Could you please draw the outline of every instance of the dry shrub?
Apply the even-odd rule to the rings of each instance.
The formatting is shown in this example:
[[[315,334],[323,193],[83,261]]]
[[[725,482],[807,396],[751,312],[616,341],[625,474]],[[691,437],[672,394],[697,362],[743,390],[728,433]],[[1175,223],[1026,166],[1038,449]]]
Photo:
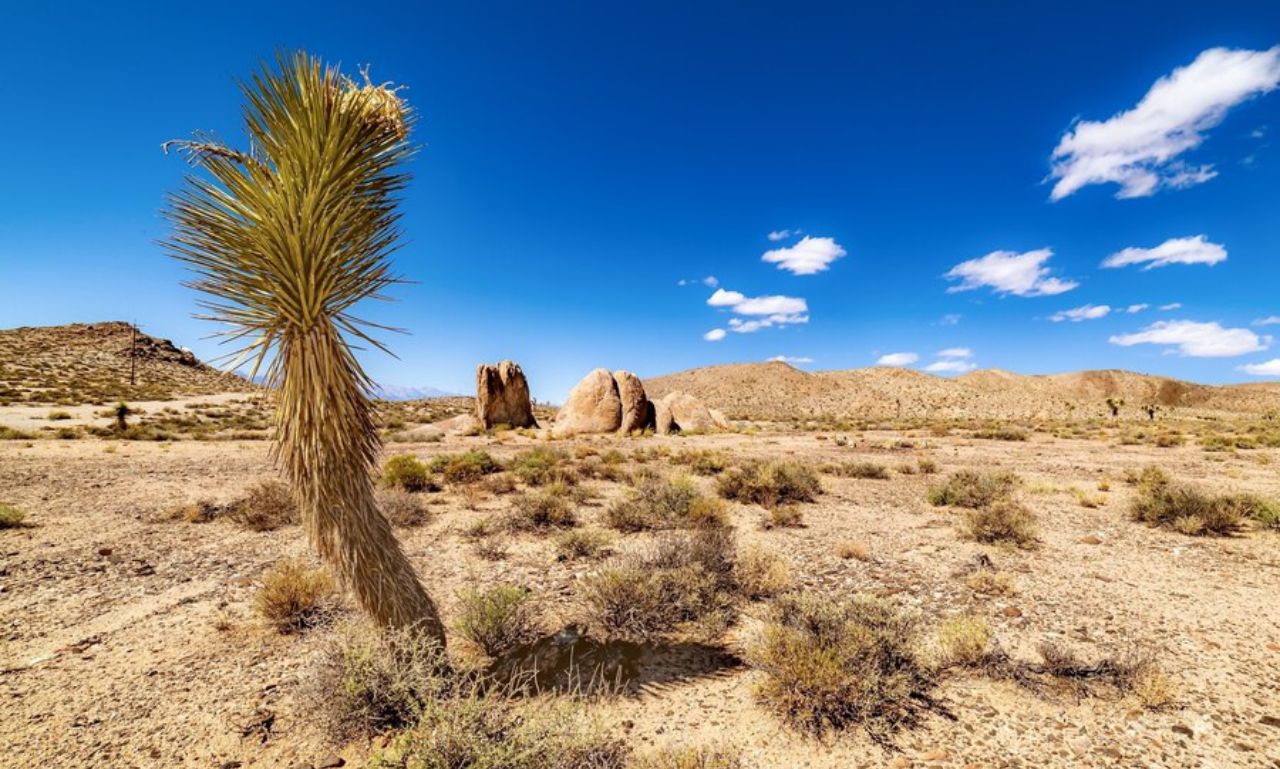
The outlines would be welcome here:
[[[761,519],[761,527],[767,530],[774,528],[800,528],[804,526],[803,513],[799,506],[794,504],[788,504],[767,508]]]
[[[1160,710],[1169,708],[1176,703],[1178,690],[1172,679],[1152,661],[1139,666],[1131,678],[1128,688],[1143,707],[1150,710]]]
[[[701,529],[695,531],[666,534],[646,550],[630,554],[583,581],[582,598],[587,614],[611,637],[643,641],[661,638],[686,625],[707,627],[722,626],[733,606],[735,556],[732,531],[724,529]]]
[[[1245,494],[1212,495],[1187,485],[1177,484],[1161,472],[1150,472],[1150,467],[1138,483],[1138,493],[1131,503],[1129,514],[1131,519],[1190,535],[1226,535],[1239,529],[1246,518],[1263,518],[1275,512],[1273,506],[1256,496]]]
[[[381,481],[384,486],[399,488],[412,492],[436,490],[429,468],[414,456],[410,454],[392,456],[385,463],[382,470]]]
[[[928,704],[933,683],[926,666],[918,656],[919,628],[917,620],[884,601],[866,596],[844,601],[805,593],[777,600],[772,617],[747,655],[751,665],[765,674],[757,693],[763,704],[791,726],[817,735],[861,724],[873,737],[884,739],[899,727],[915,723],[921,709]]]
[[[429,701],[422,710],[415,726],[395,739],[390,746],[378,752],[369,764],[370,769],[580,769],[622,769],[626,767],[629,750],[621,740],[609,736],[566,703],[541,700],[520,703],[494,695],[471,694],[438,701]]]
[[[966,538],[983,543],[1008,543],[1024,548],[1034,547],[1037,542],[1038,526],[1035,514],[1019,502],[1011,498],[1001,498],[984,507],[966,509],[962,523],[962,532]]]
[[[260,587],[254,598],[255,609],[278,631],[285,634],[301,631],[321,624],[334,607],[336,594],[333,581],[327,571],[310,567],[307,563],[299,559],[289,559],[278,563],[263,575]]]
[[[486,452],[475,448],[461,453],[439,455],[432,459],[428,469],[432,472],[441,474],[445,481],[452,484],[469,484],[481,480],[484,476],[500,472],[503,468]]]
[[[284,526],[298,523],[299,517],[297,506],[287,485],[279,481],[267,479],[259,482],[250,488],[244,497],[228,505],[225,511],[226,517],[240,525],[254,531],[270,531]]]
[[[525,588],[508,584],[501,584],[484,589],[467,589],[460,594],[457,609],[456,630],[464,637],[490,657],[496,657],[522,644],[532,640],[538,635],[538,624],[530,592]]]
[[[448,662],[437,645],[409,629],[374,628],[366,625],[343,625],[327,644],[312,675],[308,676],[303,691],[304,710],[318,719],[328,737],[338,744],[412,726],[429,703],[446,696],[452,684],[443,674]]]
[[[723,453],[707,449],[682,449],[671,456],[669,461],[673,464],[683,465],[688,467],[690,471],[698,475],[707,476],[717,475],[725,470],[730,464],[729,460]]]
[[[577,517],[566,486],[554,484],[535,492],[518,494],[512,497],[510,510],[506,518],[507,527],[513,531],[543,531],[554,528],[571,528],[577,524]]]
[[[980,569],[967,575],[965,580],[968,587],[976,593],[992,596],[1004,596],[1013,595],[1016,591],[1013,579],[1008,573],[989,569]]]
[[[835,545],[835,553],[839,558],[847,560],[852,558],[864,562],[870,560],[871,555],[869,547],[864,543],[852,540],[843,540]]]
[[[734,571],[734,577],[741,595],[752,600],[773,597],[791,588],[793,582],[790,566],[786,561],[774,553],[758,547],[751,547],[744,550],[737,555]]]
[[[1171,705],[1176,696],[1175,686],[1162,671],[1151,655],[1134,651],[1105,657],[1093,663],[1085,663],[1068,647],[1057,641],[1045,641],[1038,645],[1037,652],[1042,660],[1040,664],[1020,663],[1012,666],[1011,671],[1017,682],[1034,689],[1043,689],[1047,687],[1065,688],[1076,697],[1099,696],[1110,693],[1121,695],[1134,695],[1146,708],[1157,709]]]
[[[937,472],[938,468],[937,462],[931,459],[926,458],[922,458],[917,461],[917,466],[921,474],[934,474]]]
[[[937,630],[937,639],[939,650],[939,662],[945,666],[974,667],[984,664],[991,656],[991,646],[994,634],[988,622],[983,618],[967,614],[952,617],[942,623]]]
[[[612,547],[612,539],[607,533],[594,529],[568,530],[555,538],[555,547],[558,560],[563,561],[586,560],[595,560],[608,555]]]
[[[1012,427],[997,427],[977,430],[972,433],[972,437],[979,439],[999,440],[1010,441],[1024,441],[1028,440],[1028,434],[1024,431],[1020,429]]]
[[[224,511],[218,504],[208,499],[202,499],[194,502],[178,505],[166,511],[162,516],[165,520],[182,521],[195,524],[211,522]]]
[[[474,544],[473,549],[477,556],[487,561],[494,562],[505,560],[508,555],[507,543],[502,538],[495,537],[478,541]]]
[[[931,488],[928,493],[928,501],[935,506],[949,505],[968,508],[980,508],[991,504],[996,500],[1008,496],[1021,482],[1018,476],[1008,471],[989,472],[985,473],[969,470],[960,470],[949,476],[945,484]]]
[[[404,527],[418,526],[426,522],[429,517],[429,512],[418,496],[402,488],[379,488],[375,495],[377,506],[393,525]]]
[[[692,527],[720,527],[727,524],[727,515],[721,502],[702,493],[691,479],[685,476],[678,476],[670,479],[656,476],[648,476],[640,480],[635,490],[626,497],[611,504],[605,512],[605,522],[611,527],[623,532]]]
[[[812,502],[822,490],[818,476],[811,467],[794,460],[776,460],[768,462],[753,461],[725,472],[717,480],[717,492],[724,498],[746,503],[753,503],[768,507],[797,502]]]
[[[878,463],[862,461],[863,462],[849,462],[830,466],[826,469],[829,474],[847,478],[888,480],[890,476],[888,468]]]
[[[25,512],[12,505],[6,504],[0,504],[0,529],[18,528],[23,526],[26,516]]]
[[[668,748],[633,759],[628,765],[628,769],[743,769],[745,765],[738,750],[727,747],[690,747]]]

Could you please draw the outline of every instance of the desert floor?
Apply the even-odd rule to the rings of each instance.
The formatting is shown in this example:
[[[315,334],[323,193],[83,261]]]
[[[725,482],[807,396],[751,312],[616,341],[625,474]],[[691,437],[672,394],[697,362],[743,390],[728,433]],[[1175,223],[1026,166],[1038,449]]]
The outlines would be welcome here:
[[[865,459],[895,467],[927,456],[939,464],[938,476],[893,473],[890,480],[823,478],[824,495],[804,507],[804,528],[760,528],[761,508],[730,505],[740,544],[762,544],[788,559],[800,586],[834,596],[871,591],[920,610],[930,624],[962,611],[991,621],[1000,645],[1015,657],[1031,657],[1038,642],[1058,638],[1089,659],[1135,647],[1152,652],[1177,685],[1177,706],[1150,712],[1126,698],[1039,694],[977,673],[949,675],[939,692],[953,718],[930,714],[920,727],[897,734],[896,749],[883,748],[858,731],[823,743],[787,730],[753,700],[753,673],[731,657],[751,635],[755,604],[725,642],[730,655],[714,660],[655,659],[637,691],[588,704],[639,750],[661,745],[731,743],[756,767],[968,766],[1280,767],[1280,534],[1251,530],[1229,538],[1193,538],[1131,522],[1124,513],[1134,489],[1120,480],[1125,470],[1156,463],[1177,478],[1212,488],[1280,496],[1276,450],[1210,454],[1191,446],[1168,449],[1034,435],[1025,443],[913,435],[905,448],[896,432],[867,432],[838,447],[831,433],[767,433],[576,441],[599,448],[713,448],[741,458],[790,456],[815,463]],[[27,510],[30,527],[0,531],[0,762],[16,767],[289,766],[314,762],[335,751],[356,766],[370,753],[369,744],[327,745],[296,696],[330,629],[283,637],[264,626],[251,610],[256,578],[278,558],[309,552],[298,526],[257,534],[224,521],[200,524],[163,520],[163,510],[198,498],[231,499],[256,479],[272,475],[267,442],[127,442],[85,440],[0,441],[0,498]],[[503,580],[538,590],[548,632],[574,617],[574,583],[594,565],[558,562],[546,538],[513,534],[505,561],[485,561],[461,532],[469,522],[507,508],[501,495],[475,500],[448,490],[430,495],[432,517],[427,524],[398,532],[429,589],[447,614],[460,587]],[[1012,469],[1026,479],[1021,498],[1041,517],[1041,547],[1026,551],[978,545],[957,536],[954,511],[929,506],[925,489],[952,471],[968,467]],[[422,457],[479,446],[503,460],[534,440],[479,436],[388,446],[387,455],[410,451]],[[1016,579],[1016,595],[978,596],[964,583],[964,569],[981,551]],[[581,511],[590,524],[623,486],[591,480],[604,496]],[[833,547],[844,539],[866,544],[868,559],[839,559]],[[1106,500],[1096,509],[1081,506],[1072,487]],[[664,458],[648,464],[675,470]]]

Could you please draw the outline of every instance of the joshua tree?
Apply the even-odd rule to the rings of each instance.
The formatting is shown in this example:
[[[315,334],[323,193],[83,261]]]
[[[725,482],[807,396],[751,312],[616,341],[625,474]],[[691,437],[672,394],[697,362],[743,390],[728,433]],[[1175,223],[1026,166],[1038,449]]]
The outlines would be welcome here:
[[[1159,409],[1157,405],[1148,403],[1143,406],[1143,410],[1147,413],[1150,421],[1154,422],[1157,413]]]
[[[372,325],[351,315],[354,306],[395,282],[387,259],[398,241],[396,195],[409,179],[401,167],[413,151],[407,140],[413,116],[394,88],[352,81],[308,54],[278,55],[275,68],[264,64],[250,83],[242,84],[248,151],[234,150],[198,133],[193,141],[173,142],[204,175],[189,175],[183,190],[172,196],[166,215],[175,229],[165,247],[197,275],[189,285],[207,294],[204,317],[230,326],[221,333],[240,348],[229,356],[233,368],[252,361],[251,378],[262,369],[277,392],[273,457],[290,482],[310,541],[371,618],[385,627],[412,627],[444,646],[444,631],[437,611],[375,502],[373,473],[381,445],[370,395],[371,383],[352,351],[352,341],[387,349],[370,335]]]
[[[128,429],[127,418],[134,413],[132,410],[125,402],[121,401],[114,408],[112,412],[116,420],[116,426],[118,431],[122,433]]]
[[[1122,399],[1116,399],[1111,397],[1107,397],[1105,402],[1111,413],[1113,419],[1118,417],[1120,409],[1126,402]]]

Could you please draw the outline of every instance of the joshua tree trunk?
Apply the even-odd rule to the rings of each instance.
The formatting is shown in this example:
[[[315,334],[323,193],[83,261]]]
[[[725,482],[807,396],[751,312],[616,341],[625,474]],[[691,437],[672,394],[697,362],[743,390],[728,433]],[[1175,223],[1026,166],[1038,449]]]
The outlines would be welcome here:
[[[380,446],[372,407],[354,358],[331,322],[321,321],[312,328],[285,331],[280,345],[283,381],[278,396],[276,453],[298,501],[304,527],[323,559],[332,566],[367,614],[381,625],[397,627],[414,626],[443,646],[445,637],[438,610],[423,588],[384,515],[376,507],[372,474]]]

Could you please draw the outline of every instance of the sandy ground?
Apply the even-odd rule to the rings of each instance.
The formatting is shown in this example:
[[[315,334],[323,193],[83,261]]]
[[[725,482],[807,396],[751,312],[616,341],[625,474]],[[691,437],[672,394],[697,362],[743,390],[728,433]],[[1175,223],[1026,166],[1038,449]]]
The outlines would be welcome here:
[[[1011,468],[1027,480],[1022,499],[1041,516],[1043,545],[1032,552],[986,547],[958,539],[952,512],[925,503],[930,476],[894,474],[890,480],[825,479],[820,503],[804,506],[806,528],[760,530],[758,507],[731,506],[741,543],[761,543],[789,559],[801,585],[835,596],[870,590],[920,609],[931,623],[961,611],[988,617],[1004,649],[1028,659],[1039,641],[1059,638],[1090,659],[1135,646],[1154,652],[1178,685],[1178,707],[1146,712],[1127,699],[1043,697],[1012,684],[964,674],[949,676],[939,692],[955,720],[933,714],[919,728],[897,735],[898,751],[887,751],[857,732],[824,744],[786,731],[753,701],[753,672],[725,663],[655,677],[637,692],[592,706],[637,747],[725,742],[741,747],[750,767],[1095,767],[1280,767],[1280,535],[1254,530],[1226,539],[1191,538],[1131,523],[1124,514],[1132,489],[1119,480],[1123,470],[1156,463],[1178,478],[1221,490],[1247,490],[1280,497],[1275,450],[1210,455],[1195,447],[1167,449],[1035,436],[1026,443],[915,437],[913,449],[890,449],[894,433],[869,433],[842,448],[813,434],[593,440],[597,447],[712,447],[739,455],[799,457],[814,461],[867,459],[893,466],[928,456],[946,473],[964,467]],[[161,510],[200,497],[228,500],[271,471],[265,442],[134,443],[42,440],[0,442],[0,499],[26,509],[32,526],[0,534],[0,766],[165,767],[291,766],[337,752],[356,765],[368,754],[369,745],[329,746],[295,699],[328,630],[283,637],[264,628],[250,609],[255,577],[279,557],[308,552],[298,527],[253,534],[222,520],[207,524],[159,521]],[[591,565],[557,563],[548,540],[524,534],[513,539],[507,561],[483,561],[459,533],[467,522],[506,508],[505,498],[488,498],[470,511],[459,494],[434,494],[430,523],[400,532],[412,559],[446,613],[464,584],[504,580],[534,587],[543,596],[548,631],[573,616],[573,586]],[[1016,577],[1017,595],[1004,598],[977,597],[960,576],[979,551]],[[478,445],[505,459],[530,441],[477,437],[389,447],[423,456]],[[1112,479],[1102,508],[1084,508],[1068,490],[1073,485],[1094,494],[1101,478]],[[866,543],[870,560],[840,560],[832,549],[843,538]],[[581,511],[589,522],[621,487],[595,482],[606,497]],[[269,733],[241,735],[260,713],[275,714]],[[758,605],[727,642],[730,652],[742,643]]]

